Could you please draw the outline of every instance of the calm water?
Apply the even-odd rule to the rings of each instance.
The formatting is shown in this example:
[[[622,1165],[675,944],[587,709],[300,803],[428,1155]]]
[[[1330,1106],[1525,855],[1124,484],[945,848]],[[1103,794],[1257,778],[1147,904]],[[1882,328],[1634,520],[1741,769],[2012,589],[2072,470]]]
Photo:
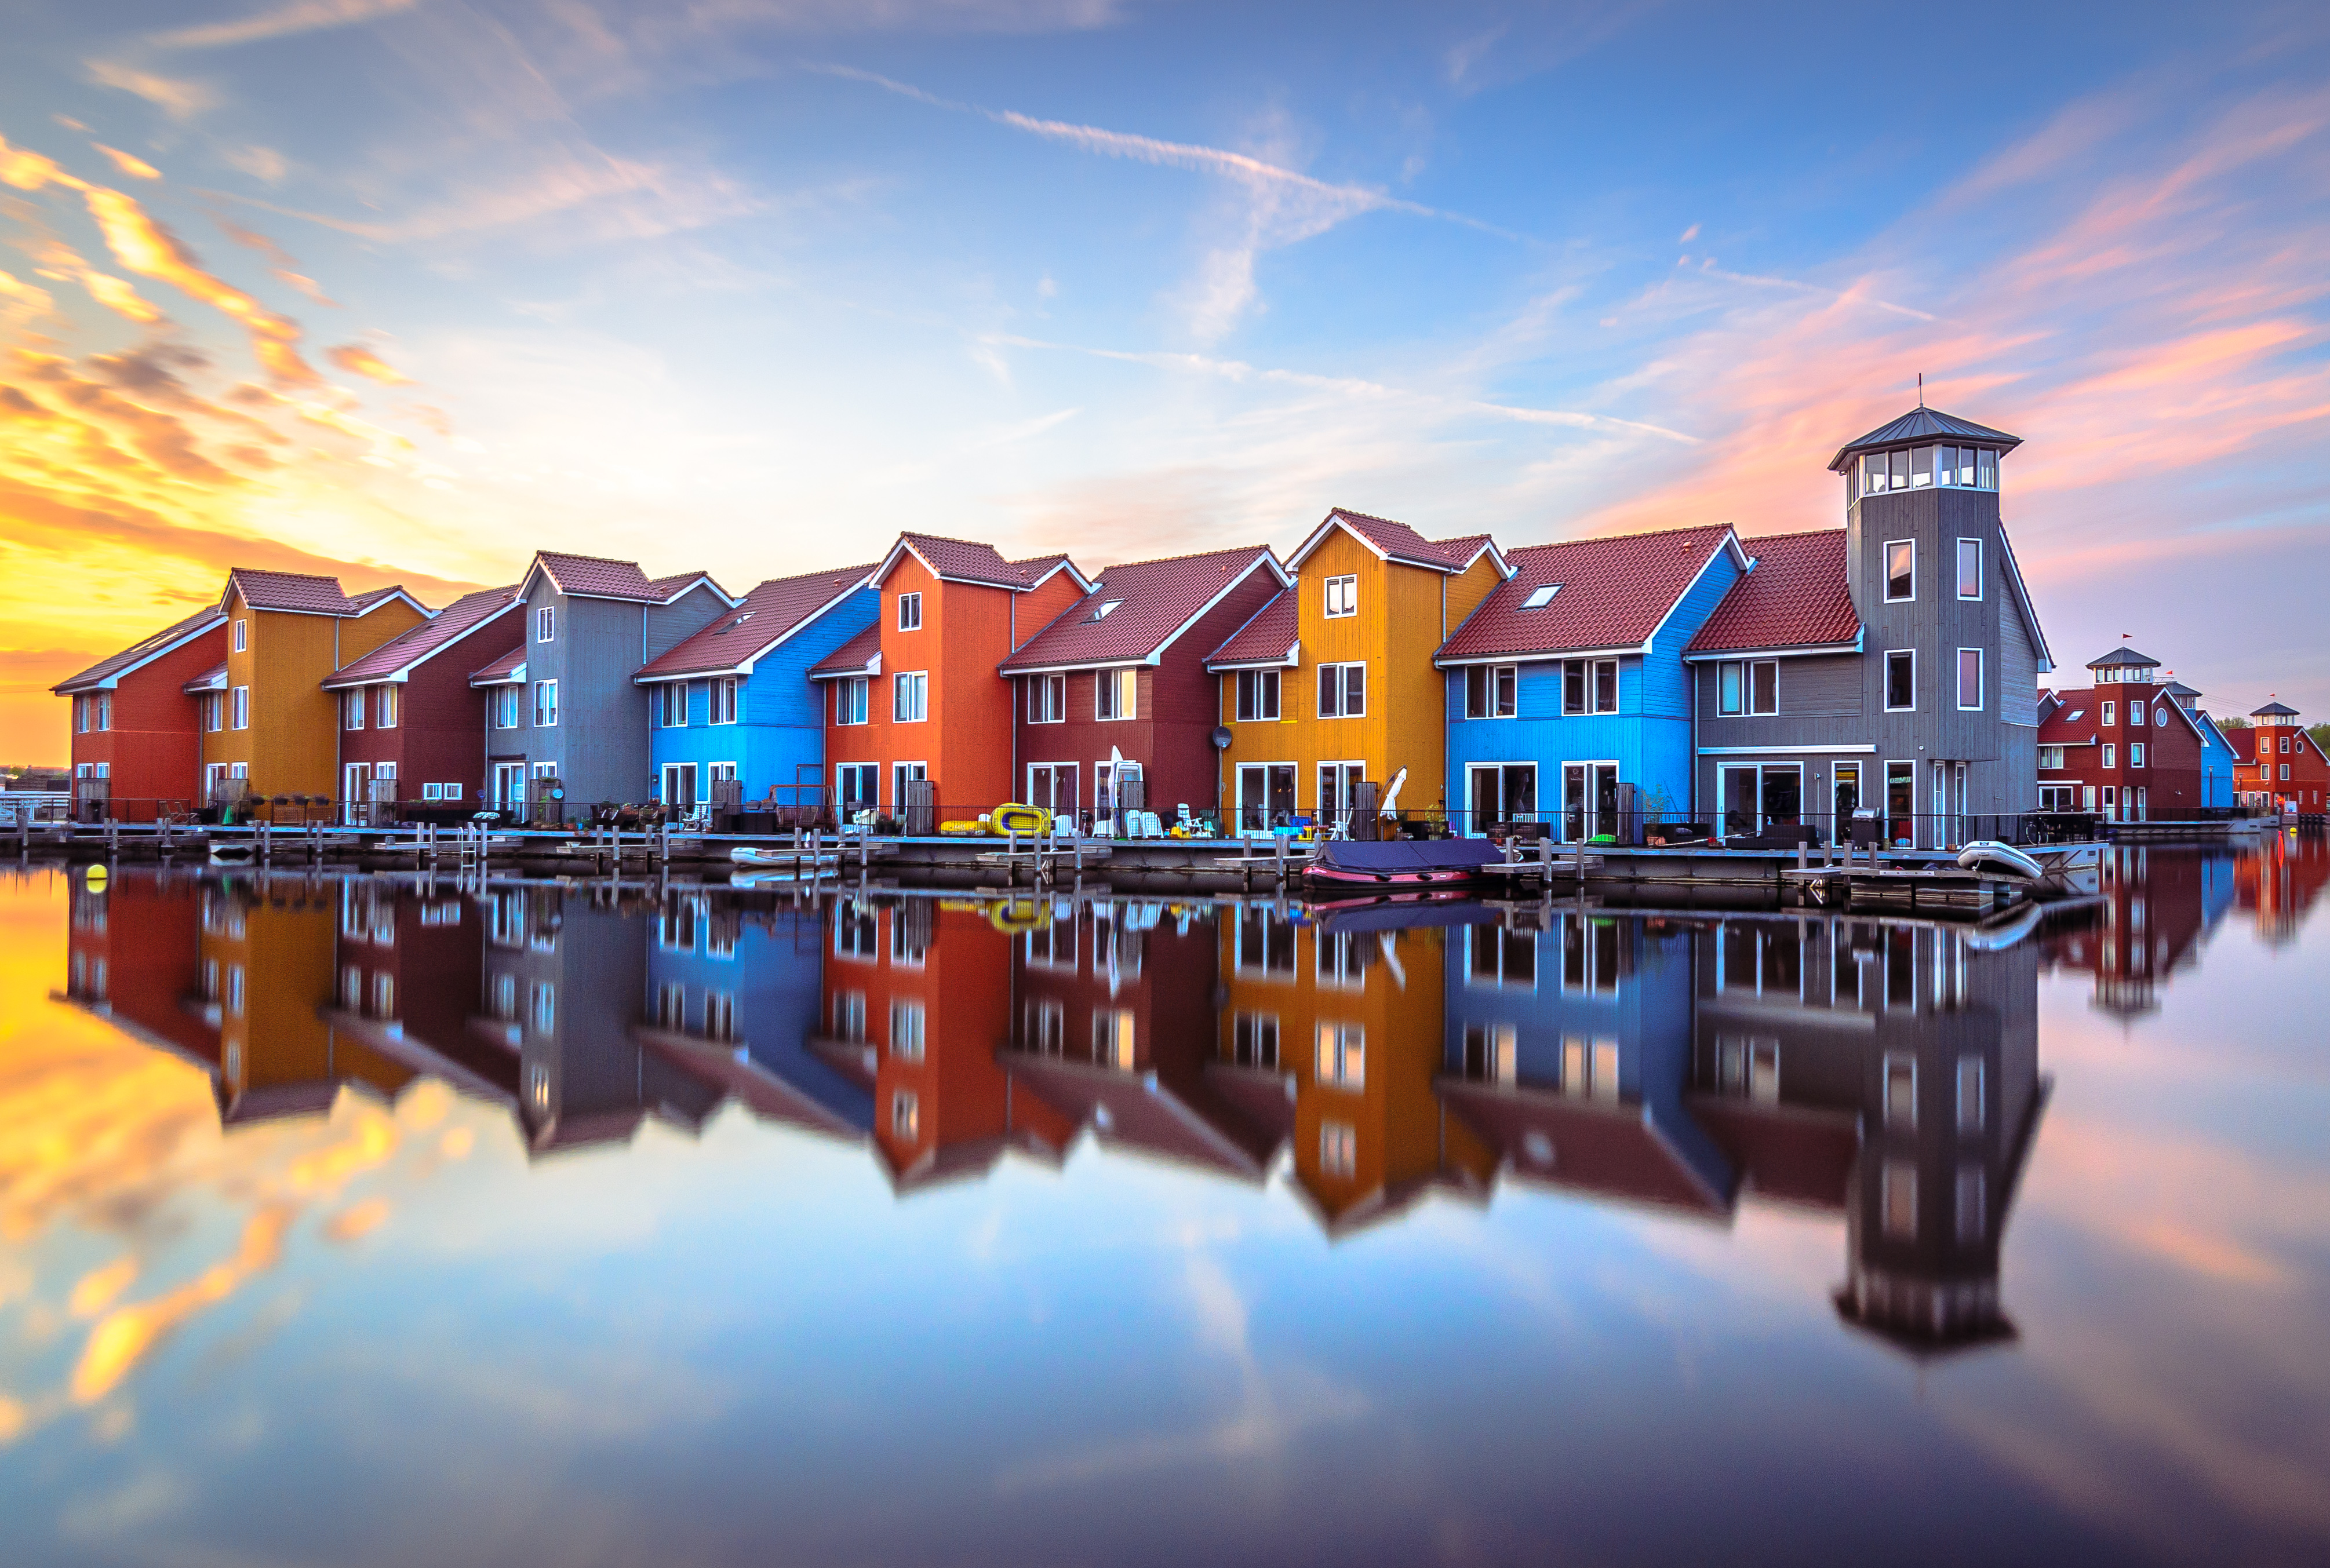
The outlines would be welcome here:
[[[2125,853],[2104,901],[2000,946],[1931,925],[1457,906],[1418,916],[1065,897],[1009,907],[893,894],[805,905],[335,878],[23,873],[0,881],[0,1506],[7,1563],[655,1563],[2323,1561],[2330,1553],[2330,924],[2316,913],[2330,852],[2294,836],[2252,851]]]

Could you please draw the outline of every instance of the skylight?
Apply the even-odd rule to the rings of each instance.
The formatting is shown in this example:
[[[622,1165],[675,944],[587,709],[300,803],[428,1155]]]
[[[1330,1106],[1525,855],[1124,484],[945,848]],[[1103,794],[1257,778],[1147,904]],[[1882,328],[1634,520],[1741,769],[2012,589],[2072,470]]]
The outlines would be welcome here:
[[[729,629],[733,630],[740,627],[750,619],[754,612],[747,610],[736,616],[731,623]]]
[[[1101,603],[1087,618],[1088,623],[1100,621],[1119,607],[1122,601],[1119,600],[1112,600]]]
[[[2082,708],[2070,711],[2067,717],[2067,722],[2075,722],[2083,717],[2086,710]]]
[[[1520,608],[1524,609],[1534,609],[1542,608],[1550,603],[1560,589],[1561,584],[1549,584],[1537,588],[1530,592]]]

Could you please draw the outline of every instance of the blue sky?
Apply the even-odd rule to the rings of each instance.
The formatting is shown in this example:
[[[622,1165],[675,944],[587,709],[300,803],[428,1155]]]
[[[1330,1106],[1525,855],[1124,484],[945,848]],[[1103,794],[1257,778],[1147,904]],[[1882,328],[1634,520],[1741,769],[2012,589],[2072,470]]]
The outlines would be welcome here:
[[[0,73],[0,132],[16,161],[0,217],[0,334],[43,422],[0,425],[0,510],[14,524],[0,732],[61,723],[30,691],[206,596],[231,559],[440,585],[509,580],[538,544],[716,571],[729,585],[875,555],[902,525],[1075,552],[1088,564],[1302,534],[1332,504],[1515,543],[1727,519],[1751,534],[1831,525],[1840,514],[1829,454],[1917,397],[2027,438],[2007,471],[2006,514],[2060,662],[2078,665],[2128,634],[2232,713],[2278,694],[2320,717],[2330,704],[2323,623],[2325,188],[2330,188],[2330,28],[2315,7],[1965,7],[1951,14],[1681,6],[1217,7],[1104,3],[609,5],[601,0],[204,2],[189,5],[19,6]],[[179,244],[159,259],[97,222],[89,187],[115,191]],[[119,465],[56,461],[68,439],[126,449]]]

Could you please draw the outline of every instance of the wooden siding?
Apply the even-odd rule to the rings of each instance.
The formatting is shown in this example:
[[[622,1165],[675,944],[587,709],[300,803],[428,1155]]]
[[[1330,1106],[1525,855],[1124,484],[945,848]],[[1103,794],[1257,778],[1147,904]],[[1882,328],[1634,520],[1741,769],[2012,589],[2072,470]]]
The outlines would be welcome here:
[[[109,727],[106,730],[71,732],[71,760],[74,766],[101,764],[108,768],[115,815],[138,820],[148,818],[155,800],[194,801],[200,797],[201,699],[185,693],[183,686],[220,663],[227,650],[227,629],[223,626],[122,675],[112,692],[86,694],[87,700],[110,699]]]
[[[1939,487],[1864,497],[1854,506],[1848,541],[1848,569],[1864,632],[1864,706],[1881,756],[1995,761],[2005,745],[1998,694],[2003,666],[1998,624],[2004,597],[1997,493],[1990,491]],[[1918,653],[1916,712],[1888,714],[1884,705],[1885,652],[1908,648]],[[1884,552],[1888,541],[1913,540],[1916,547],[1915,600],[1890,604],[1884,598]],[[1985,701],[1980,713],[1960,713],[1956,702],[1956,656],[1964,647],[1984,650]],[[1969,601],[1956,598],[1956,540],[1977,538],[1984,543],[1984,598]]]
[[[336,694],[323,691],[320,684],[330,674],[419,623],[422,617],[403,600],[387,601],[360,619],[250,609],[237,590],[229,596],[228,686],[250,686],[249,729],[229,729],[203,735],[202,762],[246,763],[253,793],[266,796],[298,793],[340,798],[339,706]],[[249,620],[248,647],[232,652],[230,628],[237,618]],[[232,718],[230,690],[227,720]]]

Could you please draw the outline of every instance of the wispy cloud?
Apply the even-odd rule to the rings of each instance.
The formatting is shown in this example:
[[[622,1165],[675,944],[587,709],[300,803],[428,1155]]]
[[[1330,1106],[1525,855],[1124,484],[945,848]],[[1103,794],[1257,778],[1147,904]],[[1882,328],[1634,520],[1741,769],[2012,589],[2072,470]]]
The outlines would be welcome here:
[[[134,94],[156,105],[175,119],[187,119],[218,103],[216,92],[202,84],[166,77],[118,61],[93,59],[84,64],[90,80],[99,85]]]
[[[202,24],[149,34],[145,42],[163,50],[199,50],[226,47],[317,31],[361,24],[382,16],[412,9],[419,0],[296,0],[290,4],[233,21]]]

